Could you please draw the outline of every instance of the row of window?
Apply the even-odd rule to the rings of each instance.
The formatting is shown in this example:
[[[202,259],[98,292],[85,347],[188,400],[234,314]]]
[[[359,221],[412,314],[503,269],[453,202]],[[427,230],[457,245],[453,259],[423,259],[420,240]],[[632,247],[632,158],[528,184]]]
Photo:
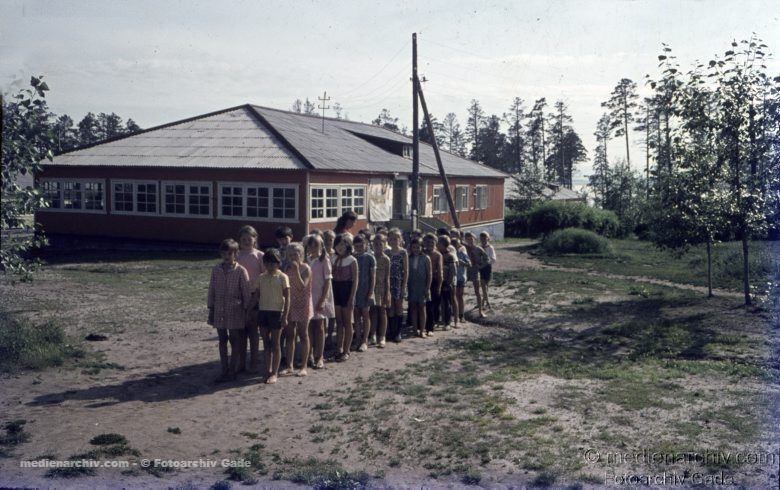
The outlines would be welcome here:
[[[316,220],[330,221],[337,218],[347,211],[353,211],[360,217],[365,217],[365,186],[330,185],[328,186],[312,186],[310,190],[310,219]]]
[[[442,186],[433,186],[432,204],[433,212],[435,214],[449,213],[449,208],[448,203]],[[470,208],[470,200],[469,186],[456,186],[453,200],[457,211],[468,211]],[[488,185],[476,185],[473,198],[474,204],[473,209],[479,210],[488,208]]]
[[[192,182],[112,181],[112,214],[166,215],[194,217],[211,217],[212,187],[210,183]],[[273,220],[298,221],[298,188],[294,185],[249,184],[245,183],[219,183],[218,217],[223,218],[251,218],[259,220]],[[102,181],[70,180],[47,180],[42,181],[43,192],[52,210],[58,210],[105,213],[105,195]],[[366,214],[366,186],[342,185],[313,185],[310,190],[310,220],[332,221],[350,209],[363,218]],[[456,186],[453,198],[458,212],[470,210],[469,186]],[[433,186],[433,213],[438,214],[450,212],[442,186]],[[476,185],[473,197],[473,209],[486,209],[488,205],[488,185]]]
[[[212,184],[204,182],[112,181],[112,214],[159,215],[198,217],[212,217]],[[219,217],[267,219],[286,221],[297,221],[297,185],[281,185],[219,183]],[[92,212],[105,213],[105,195],[102,181],[47,180],[41,182],[44,195],[49,204],[49,210]]]

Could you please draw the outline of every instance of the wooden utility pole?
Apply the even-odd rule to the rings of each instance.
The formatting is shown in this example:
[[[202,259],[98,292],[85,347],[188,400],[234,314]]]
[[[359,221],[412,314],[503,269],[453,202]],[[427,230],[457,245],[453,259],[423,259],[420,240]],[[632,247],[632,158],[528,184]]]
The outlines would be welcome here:
[[[432,126],[429,112],[425,100],[419,80],[416,80],[416,91],[419,95],[425,119],[427,126],[431,132],[431,138],[430,142],[433,148],[442,181],[443,187],[448,204],[453,223],[456,228],[460,228],[460,226],[457,213],[451,193],[447,177],[444,169],[436,139],[432,131],[433,126]]]
[[[417,40],[416,33],[412,33],[412,76],[413,98],[413,122],[412,126],[413,140],[412,165],[412,192],[411,215],[411,222],[412,230],[417,228],[419,215],[418,210],[419,178],[419,135],[418,90],[417,88],[419,83],[417,71]]]

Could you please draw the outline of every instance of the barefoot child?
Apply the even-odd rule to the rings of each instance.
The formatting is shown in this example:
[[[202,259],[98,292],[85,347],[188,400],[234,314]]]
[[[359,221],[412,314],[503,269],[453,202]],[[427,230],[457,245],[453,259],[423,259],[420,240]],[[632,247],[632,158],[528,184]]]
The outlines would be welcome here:
[[[322,232],[322,237],[326,253],[329,260],[331,260],[335,253],[334,249],[335,233],[331,230],[326,230]],[[327,335],[325,345],[326,350],[331,351],[335,349],[336,347],[332,339],[335,328],[335,308],[333,315],[326,320],[326,325]]]
[[[435,324],[439,322],[440,307],[441,301],[442,275],[443,264],[442,255],[437,249],[436,240],[436,236],[431,233],[426,233],[423,238],[423,247],[425,255],[427,255],[431,262],[431,271],[432,279],[430,287],[429,297],[426,303],[426,321],[425,325],[426,333],[429,337],[433,335]]]
[[[397,343],[401,341],[401,325],[403,313],[403,301],[407,287],[409,270],[408,265],[408,255],[406,251],[402,246],[402,238],[401,231],[397,228],[391,228],[388,232],[388,241],[390,248],[388,255],[390,260],[390,283],[391,305],[389,312],[388,329],[388,337],[393,341]]]
[[[306,248],[308,256],[308,262],[311,269],[312,279],[312,294],[313,314],[310,323],[310,337],[313,343],[314,369],[324,369],[325,322],[335,316],[334,309],[334,303],[331,285],[332,273],[331,262],[327,255],[323,241],[320,236],[312,234],[306,240]]]
[[[471,264],[467,269],[467,280],[473,284],[476,298],[479,317],[484,318],[483,304],[482,300],[481,291],[479,271],[488,261],[485,251],[475,243],[476,236],[470,232],[465,233],[466,246]]]
[[[297,376],[306,376],[310,349],[310,343],[308,329],[309,322],[312,316],[312,293],[311,270],[304,260],[304,250],[302,245],[298,243],[292,243],[287,246],[288,264],[285,272],[290,281],[290,311],[288,319],[288,324],[285,330],[285,336],[287,340],[285,357],[288,363],[281,373],[282,375],[293,374],[295,353],[296,336],[300,338],[301,350],[301,357],[303,365]]]
[[[460,323],[465,322],[464,315],[465,311],[464,306],[464,293],[467,276],[467,269],[471,264],[466,248],[461,243],[458,230],[454,230],[451,235],[451,245],[455,248],[458,260],[456,278],[455,292],[457,308],[457,312]]]
[[[372,324],[375,325],[377,340],[377,347],[384,348],[386,343],[387,321],[387,309],[391,307],[390,290],[390,260],[384,252],[386,247],[386,236],[382,233],[377,233],[373,240],[373,249],[376,262],[375,287],[374,291],[375,301],[375,305],[371,307],[372,311]]]
[[[251,294],[251,287],[246,269],[237,263],[238,243],[232,239],[224,239],[219,248],[222,262],[212,268],[207,304],[209,311],[208,323],[217,329],[219,340],[219,352],[221,367],[221,375],[217,378],[217,382],[233,380],[238,369],[239,353],[245,324],[246,308],[250,306]],[[230,343],[231,357],[228,357],[228,341]]]
[[[236,261],[247,270],[250,284],[254,285],[257,278],[264,270],[262,261],[263,253],[256,249],[258,234],[254,227],[247,225],[241,227],[238,234],[239,238],[239,249]],[[259,334],[258,327],[257,308],[251,308],[247,314],[245,330],[239,350],[239,361],[238,373],[246,370],[246,348],[248,339],[250,353],[249,358],[249,372],[258,373]],[[257,304],[257,292],[253,290],[251,304]]]
[[[449,330],[451,319],[454,318],[454,325],[457,329],[458,319],[458,315],[455,297],[455,293],[457,261],[455,254],[450,250],[454,250],[447,235],[438,236],[437,247],[443,258],[443,266],[441,296],[441,305],[442,321],[444,326],[444,330]]]
[[[411,238],[410,245],[408,291],[408,300],[410,315],[409,325],[416,330],[420,338],[426,338],[426,302],[429,297],[432,280],[432,271],[430,258],[423,253],[422,244],[419,238]]]
[[[479,272],[482,289],[483,302],[484,308],[492,309],[489,302],[488,289],[492,274],[492,267],[496,260],[496,253],[494,248],[490,241],[490,236],[488,232],[484,231],[479,234],[481,246],[487,254],[488,260],[486,264],[481,268]]]
[[[353,310],[355,303],[355,296],[359,278],[357,260],[352,255],[353,245],[350,233],[345,233],[337,236],[334,242],[335,255],[332,257],[333,273],[332,285],[334,294],[337,334],[337,362],[349,360],[349,353],[353,336]]]
[[[287,325],[290,302],[290,287],[288,277],[280,271],[281,259],[279,251],[275,249],[268,249],[263,256],[265,270],[258,278],[255,285],[259,295],[258,315],[260,330],[264,345],[265,366],[268,377],[265,383],[272,384],[277,382],[281,358],[281,348],[280,339],[282,330]]]
[[[376,260],[374,256],[368,252],[370,241],[370,233],[366,232],[357,234],[353,241],[355,260],[356,258],[359,273],[358,286],[356,292],[354,310],[356,328],[360,323],[361,329],[357,338],[361,341],[357,352],[365,352],[368,348],[368,339],[371,329],[370,309],[374,304],[374,296],[376,272]]]

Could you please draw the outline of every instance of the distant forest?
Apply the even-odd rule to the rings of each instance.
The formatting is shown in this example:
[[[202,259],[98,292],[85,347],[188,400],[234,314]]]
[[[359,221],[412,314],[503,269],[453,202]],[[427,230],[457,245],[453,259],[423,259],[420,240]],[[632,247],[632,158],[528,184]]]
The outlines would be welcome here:
[[[29,131],[39,134],[49,134],[53,142],[52,153],[57,154],[69,151],[75,148],[97,142],[102,140],[135,132],[142,129],[131,117],[124,121],[122,117],[113,112],[96,114],[89,112],[76,124],[73,118],[66,114],[59,115],[49,110],[47,104],[43,101],[30,110],[34,116],[34,123]],[[3,97],[3,116],[10,118],[20,111],[19,103]]]

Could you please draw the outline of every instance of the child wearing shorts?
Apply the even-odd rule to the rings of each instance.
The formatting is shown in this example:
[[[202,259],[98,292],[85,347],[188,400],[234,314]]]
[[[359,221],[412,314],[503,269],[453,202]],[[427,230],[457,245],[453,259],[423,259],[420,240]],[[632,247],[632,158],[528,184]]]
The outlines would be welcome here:
[[[482,249],[485,251],[488,259],[487,263],[480,269],[480,280],[482,289],[483,303],[486,308],[492,309],[489,302],[488,289],[492,274],[492,268],[497,259],[495,250],[493,246],[490,242],[491,238],[488,232],[484,231],[479,234]]]
[[[255,285],[259,295],[258,316],[260,331],[264,343],[265,365],[267,376],[266,384],[273,384],[277,382],[281,358],[281,346],[280,341],[282,330],[287,326],[290,303],[290,285],[288,276],[280,271],[281,259],[279,251],[275,249],[270,249],[265,252],[263,259],[265,270],[258,278]]]

